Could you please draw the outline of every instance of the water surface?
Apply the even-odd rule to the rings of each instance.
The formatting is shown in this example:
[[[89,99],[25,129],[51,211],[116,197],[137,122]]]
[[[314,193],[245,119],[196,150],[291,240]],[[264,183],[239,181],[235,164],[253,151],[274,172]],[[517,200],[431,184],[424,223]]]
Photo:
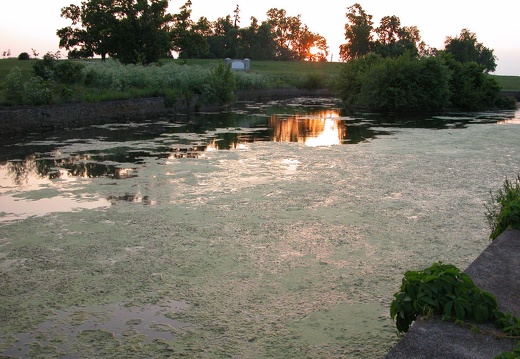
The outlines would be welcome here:
[[[512,178],[520,169],[519,112],[458,113],[407,117],[345,112],[331,99],[299,99],[265,104],[245,103],[224,114],[202,114],[180,122],[168,117],[148,122],[97,126],[6,141],[0,151],[0,281],[2,328],[0,332],[0,347],[10,354],[62,356],[142,356],[165,357],[183,355],[201,358],[230,357],[254,358],[289,357],[382,357],[397,339],[388,311],[393,292],[397,292],[404,270],[425,267],[438,260],[465,268],[489,244],[484,209],[490,190],[498,189],[506,176]],[[137,326],[150,321],[150,311],[157,312],[156,325]],[[60,332],[60,322],[73,334]],[[185,303],[183,310],[167,303]],[[141,308],[126,311],[113,308]]]

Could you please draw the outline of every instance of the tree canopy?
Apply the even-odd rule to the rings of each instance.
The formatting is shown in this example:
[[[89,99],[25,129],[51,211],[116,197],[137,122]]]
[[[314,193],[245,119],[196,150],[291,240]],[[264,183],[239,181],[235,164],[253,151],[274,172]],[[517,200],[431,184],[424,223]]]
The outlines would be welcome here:
[[[209,21],[206,17],[202,17],[195,23],[191,18],[191,0],[188,0],[180,9],[179,13],[173,15],[174,23],[172,31],[173,37],[173,49],[179,53],[179,57],[184,58],[194,57],[208,58],[245,57],[260,60],[300,60],[321,61],[325,60],[328,54],[327,40],[322,36],[309,30],[308,26],[302,23],[300,15],[296,16],[288,16],[285,9],[272,8],[267,11],[267,19],[260,23],[257,18],[251,17],[249,26],[241,27],[240,7],[237,5],[232,15],[220,17],[215,21]]]
[[[103,59],[108,55],[119,60],[124,63],[151,63],[166,55],[170,47],[170,38],[168,25],[171,21],[171,15],[167,14],[168,0],[90,0],[81,2],[81,7],[73,4],[61,9],[61,17],[72,20],[72,25],[56,31],[60,40],[59,46],[69,50],[70,57],[90,57],[99,54]]]
[[[426,44],[421,40],[420,33],[417,27],[413,26],[409,27],[405,26],[401,26],[401,20],[396,16],[386,16],[381,19],[378,27],[374,28],[374,24],[372,20],[372,16],[366,13],[360,4],[356,3],[348,8],[346,15],[347,21],[345,25],[345,38],[347,42],[340,46],[340,58],[344,61],[346,61],[364,56],[370,53],[375,53],[385,57],[396,57],[408,52],[415,54],[426,53]]]
[[[349,105],[385,111],[415,111],[421,109],[438,110],[450,107],[471,110],[499,107],[513,107],[515,102],[500,96],[500,88],[496,80],[487,74],[496,68],[496,58],[491,50],[477,41],[476,35],[467,29],[463,29],[458,37],[446,37],[445,50],[429,49],[421,39],[419,31],[415,26],[402,26],[399,18],[395,16],[386,16],[382,18],[378,27],[373,27],[372,16],[366,13],[360,5],[356,3],[348,8],[345,35],[347,42],[340,47],[340,58],[347,62],[336,84],[337,94]]]
[[[60,41],[59,45],[69,51],[69,57],[83,58],[98,55],[104,59],[108,56],[115,58],[124,63],[151,63],[173,51],[177,52],[181,58],[207,58],[248,57],[252,59],[325,61],[328,55],[327,39],[317,33],[311,31],[301,20],[300,16],[289,16],[284,9],[272,8],[267,13],[267,19],[261,23],[252,16],[250,26],[241,28],[240,8],[238,4],[231,14],[210,22],[206,17],[201,17],[195,22],[191,17],[192,0],[188,0],[181,6],[177,14],[167,14],[169,0],[89,0],[77,5],[71,5],[61,9],[61,17],[71,20],[72,24],[56,31]]]
[[[496,56],[493,55],[493,51],[477,41],[476,33],[471,32],[467,29],[463,29],[458,37],[447,37],[445,41],[445,52],[451,54],[456,61],[461,63],[474,62],[484,67],[485,72],[493,72],[496,68]]]
[[[346,14],[347,22],[345,25],[345,38],[348,42],[340,46],[340,58],[344,61],[357,58],[367,54],[372,50],[373,40],[373,26],[372,15],[367,14],[358,3],[356,3],[348,8],[349,12]]]

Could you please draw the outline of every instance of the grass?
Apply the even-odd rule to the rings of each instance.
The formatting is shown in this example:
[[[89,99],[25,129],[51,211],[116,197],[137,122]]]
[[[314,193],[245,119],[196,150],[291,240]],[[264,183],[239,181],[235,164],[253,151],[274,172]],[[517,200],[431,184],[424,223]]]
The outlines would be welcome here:
[[[343,63],[337,62],[308,62],[302,61],[298,62],[278,61],[251,61],[251,71],[258,73],[272,76],[281,79],[281,81],[292,83],[297,81],[306,76],[318,76],[325,77],[337,75],[341,70]],[[496,79],[503,90],[520,91],[520,76],[490,75]],[[197,59],[177,60],[162,60],[165,62],[172,61],[179,64],[197,65],[210,67],[215,65],[218,60]]]
[[[342,64],[337,62],[317,62],[295,61],[251,61],[251,72],[267,76],[274,80],[273,83],[275,87],[298,87],[309,78],[317,78],[321,80],[326,87],[328,79],[335,75],[339,74]],[[178,59],[174,60],[163,60],[162,63],[166,63],[170,61],[179,64],[196,65],[206,67],[212,67],[216,65],[219,60],[201,59],[195,59],[181,60]]]
[[[22,70],[22,74],[24,75],[24,79],[26,80],[32,76],[33,65],[38,60],[29,60],[21,61],[15,58],[11,58],[7,59],[0,59],[0,84],[4,82],[5,78],[12,68],[16,66]]]
[[[494,75],[494,77],[498,82],[504,91],[505,90],[516,91],[520,91],[520,76],[510,76]]]

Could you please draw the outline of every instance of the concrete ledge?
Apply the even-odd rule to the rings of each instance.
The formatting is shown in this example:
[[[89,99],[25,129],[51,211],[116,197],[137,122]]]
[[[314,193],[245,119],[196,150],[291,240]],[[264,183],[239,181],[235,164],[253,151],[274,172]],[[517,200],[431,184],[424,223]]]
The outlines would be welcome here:
[[[469,327],[462,327],[450,322],[443,322],[437,317],[430,318],[420,318],[414,323],[409,331],[396,345],[385,358],[390,359],[450,358],[487,359],[506,351],[512,351],[516,344],[516,340],[504,338],[501,332],[496,330],[492,324],[478,325],[479,332],[475,332]],[[520,316],[520,230],[508,230],[503,233],[485,249],[483,253],[464,271],[470,276],[478,287],[491,293],[496,297],[500,309],[504,312]]]

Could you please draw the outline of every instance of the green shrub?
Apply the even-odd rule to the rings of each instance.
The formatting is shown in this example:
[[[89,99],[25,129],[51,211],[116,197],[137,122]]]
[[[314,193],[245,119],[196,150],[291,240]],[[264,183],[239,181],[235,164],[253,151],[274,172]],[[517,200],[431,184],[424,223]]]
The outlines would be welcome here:
[[[56,63],[58,59],[57,55],[53,54],[49,52],[43,56],[43,59],[35,62],[33,66],[33,71],[34,75],[41,78],[45,80],[49,80],[53,79],[54,75],[54,68]]]
[[[503,231],[509,228],[516,229],[520,229],[520,173],[514,182],[509,181],[506,177],[502,190],[500,188],[496,194],[491,193],[491,198],[486,207],[486,216],[491,229],[490,239],[493,240],[497,238]]]
[[[25,96],[30,104],[35,105],[41,105],[51,103],[53,94],[47,82],[42,78],[38,76],[31,77],[25,84]]]
[[[226,65],[223,61],[220,61],[217,66],[212,69],[209,83],[212,90],[211,95],[210,101],[215,102],[221,105],[229,104],[231,102],[235,100],[236,80],[234,73],[230,65]]]
[[[455,107],[468,110],[476,110],[493,107],[500,94],[500,88],[497,82],[487,74],[484,73],[482,66],[474,62],[466,63],[451,63],[452,77],[450,85],[452,94],[451,101]]]
[[[55,92],[58,96],[61,102],[64,103],[70,102],[74,100],[74,89],[69,85],[58,85],[60,86],[56,86]]]
[[[344,100],[347,105],[367,108],[378,111],[396,111],[441,110],[447,107],[451,107],[467,110],[477,110],[493,108],[514,108],[513,103],[510,99],[505,99],[500,96],[500,87],[496,79],[484,72],[484,67],[474,62],[461,63],[454,60],[453,56],[442,52],[439,56],[418,57],[407,53],[396,58],[382,58],[373,54],[347,62],[337,78],[335,88],[337,96]]]
[[[67,84],[69,85],[79,83],[83,81],[82,76],[83,78],[82,70],[85,65],[71,61],[64,61],[60,62],[54,66],[54,80],[59,83],[63,84]]]
[[[271,81],[268,77],[262,74],[248,72],[242,71],[238,71],[233,75],[235,75],[237,90],[263,89],[268,88]]]
[[[169,89],[165,91],[164,102],[164,104],[166,108],[176,108],[177,104],[179,100],[179,94],[176,90]]]
[[[338,96],[351,106],[363,107],[379,111],[407,111],[430,110],[440,110],[448,105],[450,96],[449,87],[450,74],[448,69],[440,58],[432,57],[416,58],[409,54],[405,54],[396,58],[383,58],[373,55],[353,60],[348,62],[339,76],[336,80],[335,89]]]
[[[18,59],[19,60],[23,61],[28,60],[30,59],[30,55],[26,52],[23,52],[19,54]]]
[[[10,71],[6,77],[5,86],[6,99],[11,102],[15,104],[19,104],[23,102],[24,86],[23,81],[23,77],[21,69],[15,65]]]
[[[500,311],[495,298],[490,293],[480,290],[473,282],[470,277],[454,266],[438,262],[423,270],[406,272],[399,292],[395,293],[390,309],[391,318],[396,320],[396,327],[400,333],[408,331],[411,325],[418,315],[440,315],[445,320],[454,320],[460,323],[467,319],[472,320],[479,324],[494,320],[495,327],[503,331],[507,336],[518,339],[520,335],[520,319],[511,314]],[[507,359],[518,358],[520,353],[520,342],[518,342],[512,352],[505,352],[494,357],[496,359]]]
[[[418,271],[407,271],[403,279],[400,291],[394,294],[394,299],[391,304],[390,312],[391,318],[396,320],[396,326],[399,332],[407,332],[409,328],[418,315],[424,315],[435,314],[440,315],[445,319],[455,319],[461,321],[468,319],[475,320],[478,324],[497,319],[497,304],[495,299],[490,293],[480,290],[468,276],[453,265],[443,264],[439,262],[426,269]]]
[[[314,90],[324,88],[326,87],[326,79],[323,75],[319,74],[308,74],[300,78],[300,79],[297,87],[303,89],[310,90]]]

